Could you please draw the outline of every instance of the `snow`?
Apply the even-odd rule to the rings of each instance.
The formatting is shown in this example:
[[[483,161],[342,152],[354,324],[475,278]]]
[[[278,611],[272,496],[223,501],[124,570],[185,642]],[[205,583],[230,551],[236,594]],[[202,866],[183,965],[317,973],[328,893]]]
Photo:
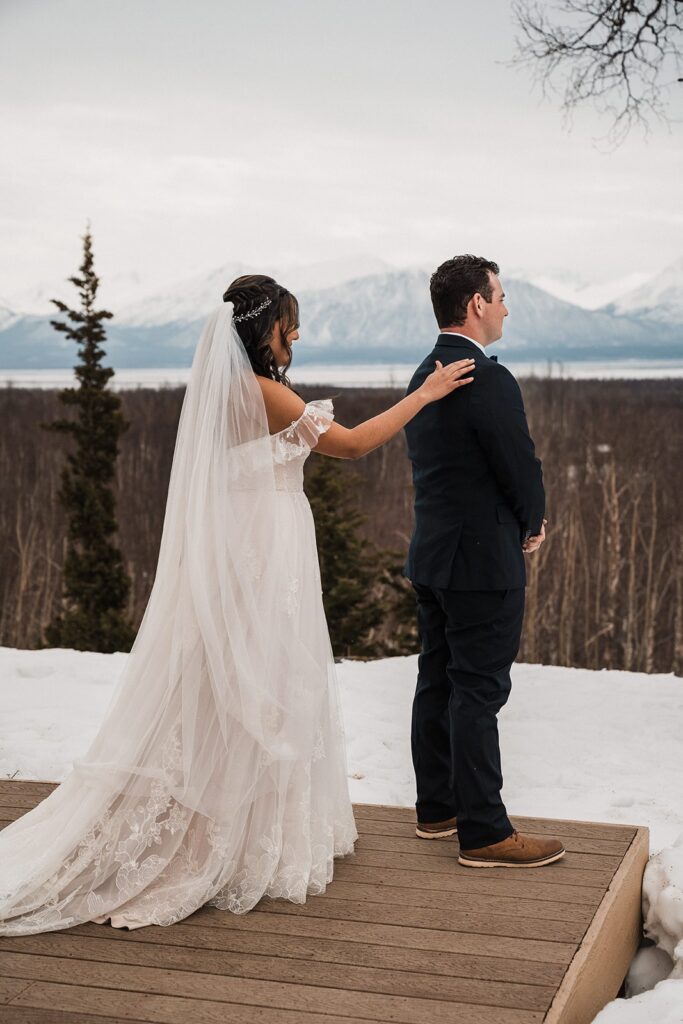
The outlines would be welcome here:
[[[683,828],[683,817],[680,813],[680,731],[683,714],[683,682],[674,676],[523,665],[512,667],[513,690],[498,718],[504,779],[503,797],[510,814],[646,825],[650,828],[651,853],[671,844]],[[349,779],[353,802],[413,805],[415,796],[410,747],[410,715],[417,668],[415,656],[367,662],[344,661],[339,667],[350,774],[362,774],[363,779]]]
[[[638,951],[627,977],[628,1000],[614,1000],[594,1019],[597,1024],[683,1024],[683,819],[680,796],[680,738],[683,703],[683,681],[673,676],[515,664],[511,697],[499,715],[505,803],[510,814],[649,826],[651,856],[643,880],[645,933],[655,944]],[[60,781],[69,773],[72,760],[85,752],[102,719],[127,656],[54,649],[35,651],[0,648],[0,777]],[[415,795],[410,746],[410,716],[418,660],[413,656],[368,662],[344,661],[338,667],[347,752],[350,791],[353,802],[414,805]]]
[[[323,289],[345,283],[355,278],[384,273],[389,268],[385,262],[370,256],[360,256],[324,261],[299,266],[254,268],[243,264],[233,263],[191,276],[175,283],[160,292],[144,296],[124,305],[118,316],[121,323],[140,325],[168,324],[175,321],[192,322],[208,314],[215,305],[219,304],[226,288],[236,277],[249,273],[264,273],[272,276],[294,292]]]
[[[635,316],[645,316],[664,323],[680,323],[683,316],[683,290],[681,286],[681,274],[683,270],[683,257],[680,257],[649,280],[618,298],[612,303],[613,311],[620,315]]]
[[[611,303],[617,303],[621,297],[651,281],[653,276],[651,272],[634,271],[621,277],[600,282],[591,279],[587,281],[578,279],[568,275],[557,277],[543,273],[532,275],[526,274],[520,275],[526,280],[554,296],[586,309],[597,310]]]

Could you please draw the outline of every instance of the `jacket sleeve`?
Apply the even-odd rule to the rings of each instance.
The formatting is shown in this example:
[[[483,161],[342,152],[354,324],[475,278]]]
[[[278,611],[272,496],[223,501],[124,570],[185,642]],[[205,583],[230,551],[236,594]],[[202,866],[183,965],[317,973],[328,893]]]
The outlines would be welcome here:
[[[540,460],[536,457],[534,444],[529,433],[521,391],[513,375],[503,366],[494,363],[478,371],[470,398],[470,410],[473,428],[499,486],[520,523],[522,540],[540,533],[545,509],[545,497]]]

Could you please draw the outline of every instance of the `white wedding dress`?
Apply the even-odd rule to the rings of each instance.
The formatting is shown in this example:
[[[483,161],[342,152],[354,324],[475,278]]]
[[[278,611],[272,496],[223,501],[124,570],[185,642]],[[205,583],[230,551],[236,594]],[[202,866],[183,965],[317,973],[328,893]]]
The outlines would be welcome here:
[[[235,330],[229,303],[212,314],[200,340],[181,414],[155,584],[131,653],[95,740],[62,783],[35,808],[0,832],[0,935],[19,935],[66,928],[88,921],[136,928],[151,924],[172,925],[205,904],[237,913],[248,912],[264,895],[303,903],[308,895],[322,893],[333,876],[333,858],[352,852],[358,835],[348,791],[346,756],[334,663],[323,607],[313,516],[303,489],[303,465],[313,445],[334,419],[331,400],[308,402],[299,420],[270,437],[260,391]]]

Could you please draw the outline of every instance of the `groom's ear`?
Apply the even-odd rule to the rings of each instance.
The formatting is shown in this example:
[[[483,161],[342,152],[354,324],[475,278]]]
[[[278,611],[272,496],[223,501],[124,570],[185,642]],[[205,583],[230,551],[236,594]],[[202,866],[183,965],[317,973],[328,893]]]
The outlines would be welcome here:
[[[478,315],[482,315],[484,308],[485,300],[483,296],[479,292],[475,292],[470,301],[474,304],[474,309]]]

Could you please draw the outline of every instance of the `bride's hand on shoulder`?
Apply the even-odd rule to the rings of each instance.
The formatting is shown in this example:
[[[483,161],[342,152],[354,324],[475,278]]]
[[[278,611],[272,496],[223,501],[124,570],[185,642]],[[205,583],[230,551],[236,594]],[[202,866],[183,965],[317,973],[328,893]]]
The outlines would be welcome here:
[[[436,368],[426,379],[418,390],[427,403],[435,401],[444,397],[459,388],[465,386],[473,381],[475,377],[469,376],[474,368],[474,360],[470,358],[453,362],[444,367],[440,361],[436,359]]]

